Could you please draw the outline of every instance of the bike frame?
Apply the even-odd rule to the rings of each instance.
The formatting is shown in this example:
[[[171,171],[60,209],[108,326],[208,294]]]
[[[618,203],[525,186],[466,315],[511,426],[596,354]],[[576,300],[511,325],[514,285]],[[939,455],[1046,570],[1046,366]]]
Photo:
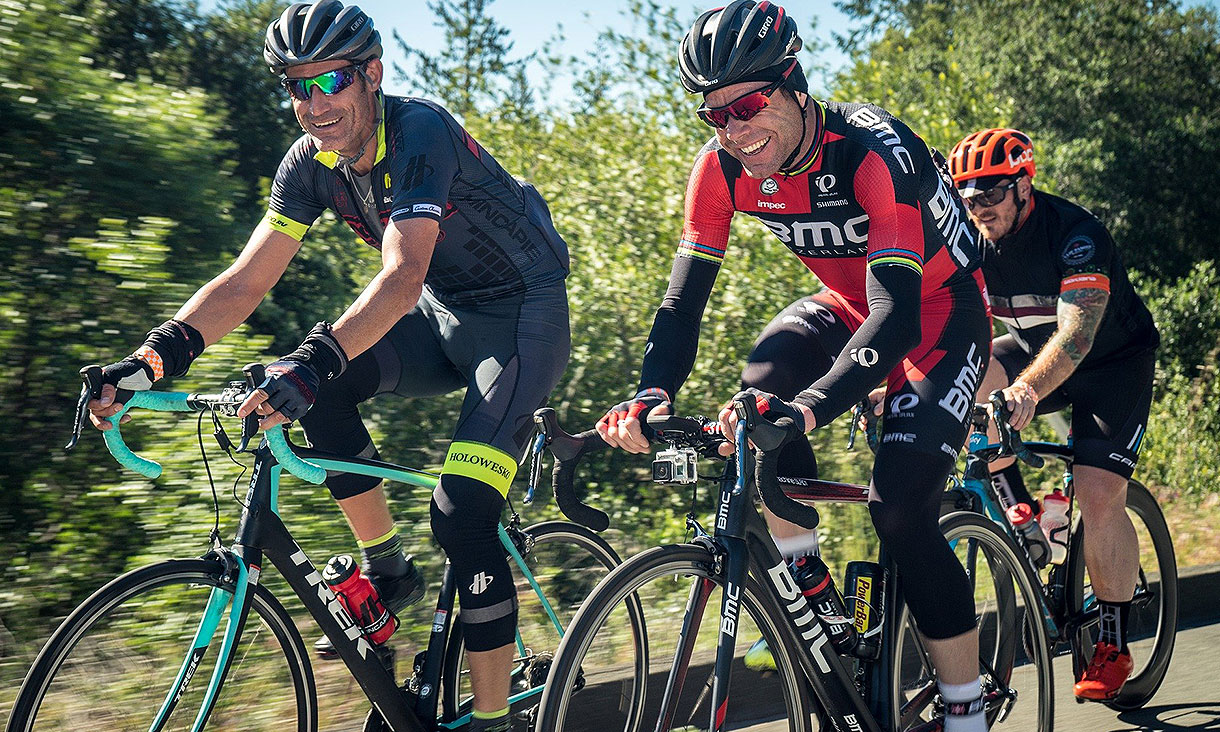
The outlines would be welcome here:
[[[834,729],[862,732],[882,732],[877,720],[889,718],[889,702],[885,694],[873,694],[872,707],[857,690],[851,670],[833,648],[829,638],[776,547],[747,490],[754,465],[753,454],[739,446],[737,463],[728,460],[721,478],[714,533],[708,536],[696,522],[694,543],[708,550],[718,566],[723,562],[725,582],[720,612],[719,634],[713,676],[710,731],[723,730],[740,608],[741,591],[748,572],[754,576],[774,607],[781,608],[786,622],[778,624],[789,645],[797,649],[798,662]],[[663,729],[672,722],[702,618],[714,584],[706,579],[693,585],[663,702]],[[815,480],[798,490],[784,489],[794,498],[865,503],[868,495],[868,487]],[[882,679],[889,679],[891,633],[883,633],[883,651],[878,661],[867,663],[868,688],[874,689]],[[897,590],[893,566],[882,551],[882,563],[887,572],[882,623],[891,628]],[[741,447],[747,443],[742,432],[736,442]]]
[[[382,660],[283,523],[278,512],[279,483],[282,470],[265,441],[253,451],[255,459],[244,508],[232,547],[215,551],[229,566],[232,585],[214,589],[191,648],[149,732],[162,729],[207,648],[211,645],[227,606],[230,613],[215,668],[192,731],[202,730],[234,658],[233,653],[249,612],[252,593],[249,588],[258,583],[264,558],[271,561],[328,638],[372,704],[395,732],[422,732],[437,728],[456,728],[468,722],[469,714],[444,723],[436,723],[441,672],[452,622],[455,586],[447,563],[420,679],[419,691],[413,705]],[[374,460],[342,457],[309,449],[293,448],[294,453],[328,470],[371,476],[428,488],[435,488],[439,476]],[[505,525],[497,529],[502,544],[529,582],[560,636],[564,633],[561,622],[530,571]],[[541,687],[511,695],[510,707],[527,698],[541,694]],[[516,641],[519,654],[526,653],[518,631]]]

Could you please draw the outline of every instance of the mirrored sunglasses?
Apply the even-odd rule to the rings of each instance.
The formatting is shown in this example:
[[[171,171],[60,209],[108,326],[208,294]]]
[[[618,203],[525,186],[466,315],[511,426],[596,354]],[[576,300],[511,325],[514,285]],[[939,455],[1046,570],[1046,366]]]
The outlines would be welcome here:
[[[969,197],[962,197],[968,209],[972,209],[978,206],[984,208],[990,208],[1002,202],[1006,196],[1008,190],[1013,189],[1017,184],[1017,180],[1006,183],[1000,184]]]
[[[354,65],[322,73],[314,77],[296,78],[281,77],[281,84],[294,98],[300,101],[308,101],[315,87],[327,96],[339,93],[351,85],[355,80],[358,69]]]

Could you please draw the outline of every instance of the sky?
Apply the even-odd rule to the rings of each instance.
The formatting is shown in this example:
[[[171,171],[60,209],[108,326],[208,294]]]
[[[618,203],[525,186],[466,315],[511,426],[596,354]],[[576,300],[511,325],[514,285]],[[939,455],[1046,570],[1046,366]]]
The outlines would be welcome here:
[[[538,0],[493,0],[488,7],[489,13],[510,32],[509,38],[513,43],[510,59],[520,58],[540,47],[555,35],[562,24],[565,41],[559,48],[566,54],[583,55],[583,50],[590,46],[600,31],[608,27],[623,31],[629,30],[631,19],[623,13],[626,3],[615,0],[562,0],[558,3],[543,3]],[[440,50],[443,40],[442,29],[433,23],[436,17],[424,0],[344,0],[346,4],[356,3],[372,18],[383,39],[384,59],[387,67],[386,90],[393,94],[406,94],[414,91],[392,71],[394,62],[408,70],[414,69],[414,63],[407,61],[392,33],[394,29],[409,43],[425,53],[432,54]],[[801,34],[810,41],[821,40],[827,49],[824,58],[833,69],[846,61],[831,39],[831,31],[846,32],[848,26],[846,17],[837,11],[830,0],[792,0],[786,5],[794,12]],[[679,8],[678,16],[685,24],[693,22],[700,12],[715,4],[661,0],[661,4]],[[560,100],[570,98],[570,86],[567,80],[554,81],[553,94]],[[541,68],[535,63],[529,70],[531,83],[536,87],[543,81]],[[811,38],[808,33],[811,21],[816,15],[817,27]],[[813,88],[825,87],[816,76],[809,80]],[[203,9],[210,9],[215,3],[204,0]]]

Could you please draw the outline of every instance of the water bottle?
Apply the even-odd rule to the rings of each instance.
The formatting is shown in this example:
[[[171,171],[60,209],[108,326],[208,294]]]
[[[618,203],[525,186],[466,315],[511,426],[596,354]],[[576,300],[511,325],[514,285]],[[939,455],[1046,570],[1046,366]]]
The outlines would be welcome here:
[[[885,571],[879,563],[868,561],[852,561],[847,564],[844,584],[849,594],[849,609],[858,638],[853,654],[862,659],[874,660],[880,657]]]
[[[1050,557],[1051,550],[1049,542],[1038,521],[1034,518],[1032,508],[1026,503],[1019,503],[1007,509],[1006,514],[1011,524],[1024,538],[1028,553],[1036,568],[1040,569],[1045,566]]]
[[[1043,498],[1043,511],[1040,517],[1040,524],[1043,532],[1048,540],[1051,552],[1051,562],[1057,565],[1062,563],[1067,558],[1070,501],[1061,491],[1056,490]]]
[[[397,629],[399,621],[383,604],[369,579],[362,575],[356,562],[350,555],[336,555],[329,560],[322,573],[323,578],[356,623],[374,645],[384,644]]]
[[[793,573],[797,584],[815,612],[822,621],[837,652],[841,654],[851,653],[856,643],[856,630],[851,619],[847,616],[842,598],[836,588],[826,565],[817,555],[798,557],[793,564]]]

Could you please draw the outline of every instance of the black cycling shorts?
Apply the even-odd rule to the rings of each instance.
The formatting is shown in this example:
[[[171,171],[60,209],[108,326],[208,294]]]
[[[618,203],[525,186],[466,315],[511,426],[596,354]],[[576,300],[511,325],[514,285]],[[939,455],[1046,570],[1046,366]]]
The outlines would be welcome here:
[[[1145,433],[1150,409],[1155,365],[1155,350],[1148,350],[1130,357],[1089,366],[1075,371],[1059,388],[1041,398],[1036,409],[1037,414],[1053,413],[1071,405],[1071,437],[1076,463],[1098,468],[1129,478],[1134,470]],[[1032,361],[1034,356],[1023,349],[1010,334],[994,340],[993,353],[1003,367],[1011,384]]]

